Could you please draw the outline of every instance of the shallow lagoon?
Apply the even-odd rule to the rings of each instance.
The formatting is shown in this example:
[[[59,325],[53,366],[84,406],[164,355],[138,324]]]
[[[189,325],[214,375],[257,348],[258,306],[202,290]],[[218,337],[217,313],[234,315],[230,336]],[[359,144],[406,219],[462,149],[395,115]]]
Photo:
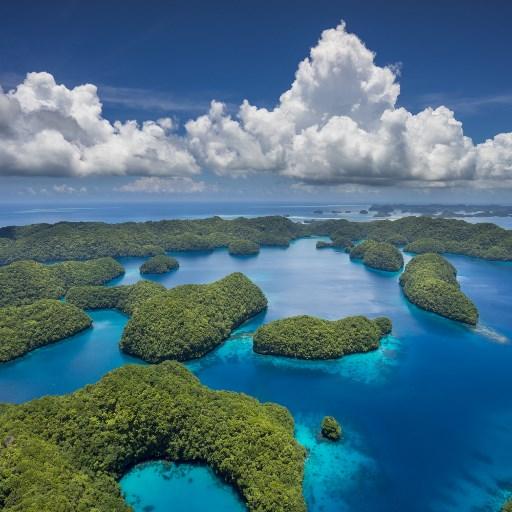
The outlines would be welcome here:
[[[241,512],[247,509],[240,501],[234,489],[218,479],[209,468],[190,464],[176,464],[161,461],[150,463],[142,464],[130,472],[122,479],[121,484],[127,501],[136,511],[151,512],[167,512],[171,510],[177,512],[202,512],[206,509],[222,511]],[[205,497],[209,505],[205,508]]]
[[[242,271],[262,287],[270,302],[268,311],[234,333],[232,339],[205,357],[187,364],[205,384],[214,388],[242,391],[266,401],[274,401],[288,406],[297,421],[296,436],[311,451],[306,466],[305,492],[310,511],[459,511],[464,510],[497,511],[512,482],[512,358],[510,306],[512,299],[512,265],[450,255],[450,259],[458,269],[463,290],[478,304],[482,320],[475,330],[420,310],[405,300],[398,285],[398,275],[369,270],[361,264],[351,262],[346,254],[329,249],[317,251],[314,238],[295,241],[288,249],[266,248],[256,257],[234,258],[223,249],[210,253],[175,253],[182,267],[176,272],[151,278],[169,287],[184,283],[206,283],[234,271]],[[63,393],[97,380],[108,370],[135,360],[120,354],[116,346],[127,318],[111,310],[92,313],[95,327],[73,338],[36,351],[17,361],[0,366],[0,400],[18,402],[49,393]],[[304,362],[252,354],[250,334],[260,323],[291,315],[306,313],[333,319],[351,314],[386,315],[394,319],[393,335],[385,339],[380,349],[374,353],[350,356],[338,361]],[[172,510],[181,511],[174,500],[180,475],[161,483],[154,466],[145,466],[139,473],[141,501],[147,488],[156,488],[162,503],[173,503]],[[319,423],[325,413],[337,416],[343,424],[346,440],[336,445],[317,438]],[[228,505],[214,506],[207,488],[216,482],[212,473],[205,471],[196,490],[212,510],[239,511],[240,504]],[[128,272],[115,282],[127,284],[140,279],[138,267],[144,259],[130,258],[122,260]],[[215,485],[216,493],[231,493]],[[138,494],[132,484],[129,495]]]

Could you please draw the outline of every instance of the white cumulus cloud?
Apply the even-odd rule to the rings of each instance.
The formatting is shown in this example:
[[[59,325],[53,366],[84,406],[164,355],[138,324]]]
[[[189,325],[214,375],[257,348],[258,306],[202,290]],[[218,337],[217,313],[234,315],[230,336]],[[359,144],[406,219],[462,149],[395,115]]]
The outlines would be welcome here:
[[[498,180],[512,180],[512,134],[502,134],[477,146],[464,134],[462,125],[446,107],[427,108],[416,115],[396,106],[400,90],[396,66],[382,67],[375,64],[375,56],[358,37],[347,32],[342,22],[338,27],[324,31],[307,59],[301,61],[290,89],[283,93],[274,109],[257,108],[244,100],[235,118],[225,114],[223,105],[213,102],[209,113],[186,124],[191,149],[200,163],[220,174],[239,173],[254,171],[274,171],[306,183],[321,184],[355,183],[368,184],[420,183],[434,185],[489,179]]]
[[[124,187],[170,188],[187,183],[186,178],[207,169],[219,175],[241,175],[260,172],[274,172],[305,184],[352,184],[375,185],[402,184],[441,186],[448,184],[512,183],[512,133],[499,134],[481,144],[476,144],[464,134],[462,125],[447,107],[428,108],[414,114],[396,105],[400,91],[397,66],[377,66],[374,55],[355,34],[348,33],[342,22],[336,28],[325,30],[307,58],[300,63],[290,86],[280,97],[274,108],[260,108],[245,100],[233,116],[222,102],[212,101],[208,112],[185,123],[185,133],[179,136],[169,118],[139,124],[134,121],[112,123],[104,118],[96,86],[89,84],[70,89],[57,83],[49,73],[29,73],[23,83],[7,93],[0,91],[0,174],[55,175],[85,176],[99,174],[185,178],[181,180],[142,179]]]
[[[145,122],[140,125],[134,121],[112,123],[102,117],[102,108],[95,85],[90,84],[82,85],[71,89],[56,83],[51,73],[28,73],[23,83],[5,94],[0,88],[0,174],[86,176],[100,174],[123,175],[187,175],[199,172],[195,159],[186,148],[184,141],[173,133],[173,122],[168,118]]]

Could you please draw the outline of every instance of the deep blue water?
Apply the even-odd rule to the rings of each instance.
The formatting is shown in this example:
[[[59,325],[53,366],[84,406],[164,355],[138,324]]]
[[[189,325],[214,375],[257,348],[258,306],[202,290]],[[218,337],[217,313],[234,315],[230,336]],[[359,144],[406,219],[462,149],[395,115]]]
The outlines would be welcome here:
[[[287,406],[295,417],[297,439],[310,450],[306,466],[305,492],[310,511],[393,512],[497,511],[512,485],[512,319],[512,265],[455,256],[448,257],[457,267],[462,288],[479,306],[482,321],[475,330],[415,308],[404,299],[398,284],[398,275],[369,270],[361,264],[351,262],[346,254],[329,249],[317,251],[314,238],[295,241],[288,249],[264,248],[256,258],[234,258],[224,250],[201,254],[177,253],[180,270],[154,279],[169,287],[179,284],[208,282],[234,271],[242,271],[262,287],[270,302],[268,311],[234,333],[231,339],[206,357],[188,364],[206,386],[245,392],[265,401],[274,401]],[[92,312],[95,327],[71,339],[40,350],[14,362],[0,366],[0,400],[18,402],[49,393],[63,393],[97,380],[107,371],[129,361],[116,348],[126,317],[113,311]],[[352,314],[386,315],[393,319],[393,332],[376,352],[325,362],[303,362],[252,354],[250,332],[261,323],[294,314],[310,314],[332,319]],[[147,502],[158,512],[169,509],[181,512],[189,509],[178,498],[192,486],[211,511],[237,512],[241,504],[228,505],[233,495],[220,486],[212,473],[202,469],[190,483],[186,470],[163,481],[159,467],[150,464],[130,474],[121,482],[130,499],[141,498],[134,510],[143,512]],[[322,416],[328,414],[338,417],[344,428],[345,440],[334,444],[319,440],[317,434]],[[116,282],[126,284],[141,279],[137,269],[143,259],[129,258],[121,260],[128,272]]]
[[[350,220],[368,220],[373,214],[360,214],[360,210],[369,208],[370,204],[338,204],[292,203],[204,202],[155,202],[83,203],[60,203],[56,206],[45,203],[38,204],[10,203],[0,204],[0,226],[29,224],[42,222],[53,223],[61,221],[98,221],[119,222],[157,220],[173,218],[202,218],[216,215],[231,219],[242,215],[247,217],[271,215],[288,216],[292,219],[333,218],[346,218]]]

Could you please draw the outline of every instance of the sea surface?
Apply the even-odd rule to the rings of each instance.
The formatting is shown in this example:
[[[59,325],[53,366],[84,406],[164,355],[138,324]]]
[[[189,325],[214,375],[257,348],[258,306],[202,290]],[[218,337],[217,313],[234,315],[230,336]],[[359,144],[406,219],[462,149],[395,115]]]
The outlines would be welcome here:
[[[172,218],[187,219],[195,219],[209,217],[216,215],[228,219],[240,216],[251,217],[274,215],[286,216],[295,221],[307,221],[315,219],[345,219],[353,221],[381,220],[385,217],[375,217],[375,211],[369,211],[370,203],[337,204],[333,203],[283,203],[223,202],[155,202],[76,203],[61,203],[57,205],[26,203],[17,202],[0,204],[0,226],[22,225],[45,222],[50,223],[65,221],[104,221],[114,223],[133,221],[152,221]],[[512,217],[467,217],[463,219],[469,222],[493,222],[507,229],[512,229]],[[395,210],[387,219],[392,220],[413,214],[407,211]]]
[[[175,272],[152,278],[170,288],[183,283],[205,283],[241,270],[262,288],[269,300],[269,309],[235,331],[229,340],[205,357],[186,364],[208,387],[245,392],[263,401],[275,401],[288,407],[295,419],[297,440],[308,448],[304,489],[309,511],[315,512],[462,512],[497,512],[512,490],[512,264],[486,261],[460,256],[448,256],[457,269],[462,289],[476,302],[482,318],[476,328],[467,327],[416,308],[405,299],[398,284],[399,274],[374,271],[351,261],[345,253],[330,249],[315,250],[316,238],[296,240],[289,248],[263,248],[259,255],[247,258],[233,257],[225,250],[203,253],[175,253],[181,267]],[[93,328],[71,338],[36,351],[0,367],[0,401],[18,403],[48,394],[63,394],[98,380],[109,370],[138,360],[120,354],[117,344],[128,318],[115,310],[92,311]],[[376,352],[320,362],[302,361],[253,354],[251,333],[262,323],[300,313],[335,319],[354,314],[391,317],[394,329]],[[236,494],[206,467],[157,461],[134,468],[120,481],[124,494],[136,512],[192,511],[237,512],[245,509]],[[318,435],[321,419],[326,414],[336,416],[343,425],[344,439],[338,443],[323,442]],[[144,258],[122,258],[127,273],[110,284],[129,284],[141,279],[138,269]]]

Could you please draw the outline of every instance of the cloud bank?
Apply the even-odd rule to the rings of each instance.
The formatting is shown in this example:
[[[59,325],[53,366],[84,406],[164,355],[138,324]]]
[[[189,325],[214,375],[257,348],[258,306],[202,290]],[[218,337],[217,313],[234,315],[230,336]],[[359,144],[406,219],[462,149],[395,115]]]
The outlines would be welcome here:
[[[343,22],[338,27],[324,31],[309,56],[299,64],[293,83],[281,96],[273,109],[259,108],[245,100],[232,117],[224,104],[213,101],[207,113],[185,123],[184,134],[178,135],[170,118],[148,121],[140,125],[133,121],[112,123],[103,117],[97,88],[90,84],[69,89],[55,81],[49,73],[29,73],[23,83],[6,93],[0,90],[0,175],[129,175],[179,178],[186,181],[169,182],[169,188],[187,182],[186,178],[207,169],[219,175],[233,176],[261,172],[279,173],[300,183],[317,185],[350,183],[368,185],[412,184],[416,186],[496,183],[512,185],[512,133],[499,134],[481,144],[476,144],[464,134],[462,125],[447,107],[427,108],[415,114],[396,106],[400,90],[397,70],[394,66],[382,67],[375,64],[375,56],[356,35],[347,32]],[[168,182],[146,180],[137,182],[152,189]]]
[[[190,194],[202,192],[206,190],[206,184],[202,181],[196,181],[188,177],[170,177],[166,178],[156,177],[143,177],[135,180],[120,187],[116,190],[121,192],[151,194],[173,194],[177,193],[184,194]]]

